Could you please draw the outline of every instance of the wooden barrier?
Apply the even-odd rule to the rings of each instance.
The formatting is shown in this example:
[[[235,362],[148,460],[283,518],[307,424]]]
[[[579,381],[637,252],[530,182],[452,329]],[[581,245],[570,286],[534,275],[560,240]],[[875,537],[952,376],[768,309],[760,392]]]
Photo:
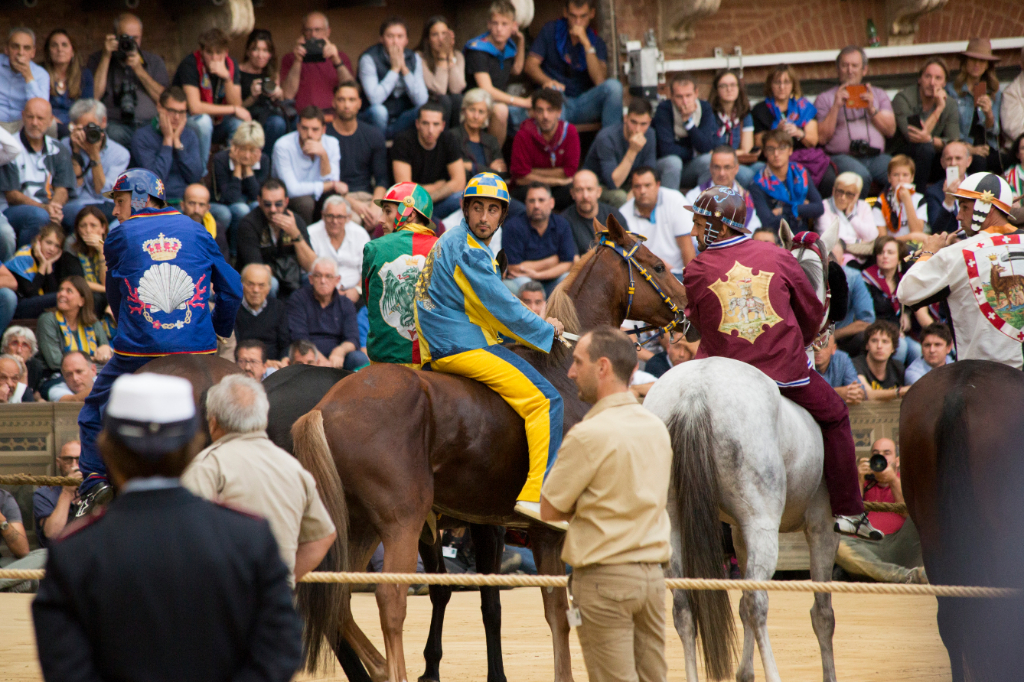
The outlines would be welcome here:
[[[28,404],[0,406],[0,473],[56,474],[55,457],[65,442],[78,438],[77,416],[81,405],[74,403],[33,403]],[[898,443],[900,400],[890,402],[864,403],[850,408],[851,425],[858,459],[869,457],[872,443],[885,436]],[[809,566],[809,551],[802,532],[780,534],[778,570],[807,570]],[[27,528],[32,528],[31,509],[31,486],[2,486],[15,495],[23,512]]]

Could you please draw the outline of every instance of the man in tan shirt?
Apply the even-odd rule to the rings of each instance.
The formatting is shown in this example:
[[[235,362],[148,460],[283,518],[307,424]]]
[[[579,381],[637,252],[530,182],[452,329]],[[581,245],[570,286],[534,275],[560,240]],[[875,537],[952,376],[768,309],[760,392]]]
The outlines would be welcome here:
[[[230,375],[209,390],[206,401],[209,427],[213,444],[198,454],[181,477],[182,484],[196,495],[256,513],[268,520],[282,559],[289,569],[291,584],[318,565],[336,538],[335,527],[317,491],[314,478],[290,454],[272,443],[265,432],[269,405],[264,389],[253,379],[241,374]]]
[[[663,566],[670,558],[670,523],[666,508],[672,456],[669,433],[662,421],[639,405],[627,386],[638,361],[634,345],[623,332],[609,328],[592,331],[579,339],[568,376],[578,384],[580,398],[594,406],[564,438],[557,460],[542,486],[541,515],[544,520],[569,522],[561,559],[574,568],[571,582],[573,604],[582,616],[578,631],[590,682],[618,681],[663,682],[667,676],[665,653],[665,590]]]

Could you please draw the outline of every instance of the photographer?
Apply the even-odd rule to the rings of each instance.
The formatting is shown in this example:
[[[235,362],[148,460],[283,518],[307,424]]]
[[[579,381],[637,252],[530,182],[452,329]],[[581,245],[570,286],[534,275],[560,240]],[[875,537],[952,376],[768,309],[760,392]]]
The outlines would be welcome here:
[[[64,214],[62,223],[67,231],[72,231],[78,212],[87,205],[96,205],[104,214],[108,222],[113,219],[113,202],[102,195],[111,190],[116,179],[129,166],[130,152],[124,147],[106,136],[107,120],[106,106],[94,99],[81,99],[72,106],[69,114],[71,135],[61,142],[70,149],[73,162],[76,166],[76,197],[64,205]]]
[[[154,53],[141,50],[143,27],[141,20],[133,14],[123,13],[116,18],[114,23],[115,33],[106,35],[103,50],[90,55],[87,66],[94,74],[94,97],[106,106],[110,118],[107,133],[110,138],[125,147],[130,147],[132,136],[136,128],[147,125],[157,114],[156,102],[170,81],[166,66],[162,58]]]
[[[199,49],[181,59],[171,85],[181,87],[185,93],[190,114],[188,124],[199,136],[200,153],[204,174],[209,161],[211,144],[227,142],[242,122],[252,121],[251,113],[242,105],[240,73],[234,61],[228,54],[229,39],[222,30],[214,28],[200,34],[198,38]]]
[[[266,136],[266,147],[271,150],[277,139],[287,132],[288,126],[286,109],[282,107],[283,91],[279,83],[278,61],[271,33],[263,29],[254,29],[246,39],[245,58],[239,65],[242,103],[249,111],[253,120],[259,122]]]
[[[869,512],[868,516],[872,525],[886,534],[882,541],[871,541],[843,536],[836,557],[836,564],[848,573],[867,577],[879,582],[927,584],[927,579],[924,570],[919,537],[912,520],[903,515],[891,512]],[[871,445],[871,457],[858,460],[859,476],[864,502],[904,503],[899,470],[899,455],[894,441],[888,438],[880,438]],[[876,470],[884,457],[886,467],[880,471]],[[878,463],[873,468],[870,460],[874,460]]]
[[[304,19],[302,32],[292,52],[282,57],[281,72],[285,77],[281,85],[284,99],[294,99],[296,110],[301,111],[309,106],[317,106],[324,112],[332,110],[334,88],[341,82],[354,80],[350,58],[330,41],[331,30],[326,16],[320,12],[310,12]]]
[[[886,140],[895,134],[896,125],[891,103],[884,90],[861,82],[868,71],[868,59],[863,49],[856,46],[847,46],[841,50],[836,63],[840,85],[819,94],[816,101],[819,143],[823,145],[839,172],[854,172],[863,179],[861,198],[865,198],[873,180],[881,185],[885,184],[888,163],[891,157],[884,153]],[[824,193],[829,194],[829,188],[824,188]]]

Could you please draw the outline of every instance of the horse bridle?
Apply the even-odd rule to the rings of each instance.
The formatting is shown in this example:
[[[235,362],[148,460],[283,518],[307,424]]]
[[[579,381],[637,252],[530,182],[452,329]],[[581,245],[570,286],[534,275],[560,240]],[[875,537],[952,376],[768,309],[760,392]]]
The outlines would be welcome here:
[[[804,251],[809,250],[818,256],[822,269],[822,278],[825,289],[824,309],[825,314],[819,329],[819,333],[810,346],[815,350],[820,350],[827,345],[835,330],[835,325],[829,321],[829,314],[832,297],[828,274],[829,254],[820,248],[821,241],[817,233],[808,231],[797,234],[793,239],[793,243],[800,246],[796,257],[799,262]]]
[[[629,233],[635,240],[628,250],[621,246],[611,239],[608,232],[599,232],[597,244],[609,248],[621,257],[627,264],[629,283],[627,291],[627,304],[625,318],[629,319],[636,288],[633,268],[649,283],[656,293],[674,314],[674,320],[665,326],[650,325],[636,328],[625,333],[630,334],[639,334],[649,331],[657,330],[659,335],[670,333],[678,327],[683,335],[689,331],[691,324],[683,312],[664,291],[645,267],[636,259],[635,255],[641,247],[646,238],[640,234]]]

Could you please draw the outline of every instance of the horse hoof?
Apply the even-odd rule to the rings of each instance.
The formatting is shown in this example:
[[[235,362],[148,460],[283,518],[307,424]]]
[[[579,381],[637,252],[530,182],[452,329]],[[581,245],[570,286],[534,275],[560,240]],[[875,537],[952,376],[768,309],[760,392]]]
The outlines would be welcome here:
[[[422,677],[419,677],[417,682],[439,682],[439,679],[425,676],[420,676]]]

